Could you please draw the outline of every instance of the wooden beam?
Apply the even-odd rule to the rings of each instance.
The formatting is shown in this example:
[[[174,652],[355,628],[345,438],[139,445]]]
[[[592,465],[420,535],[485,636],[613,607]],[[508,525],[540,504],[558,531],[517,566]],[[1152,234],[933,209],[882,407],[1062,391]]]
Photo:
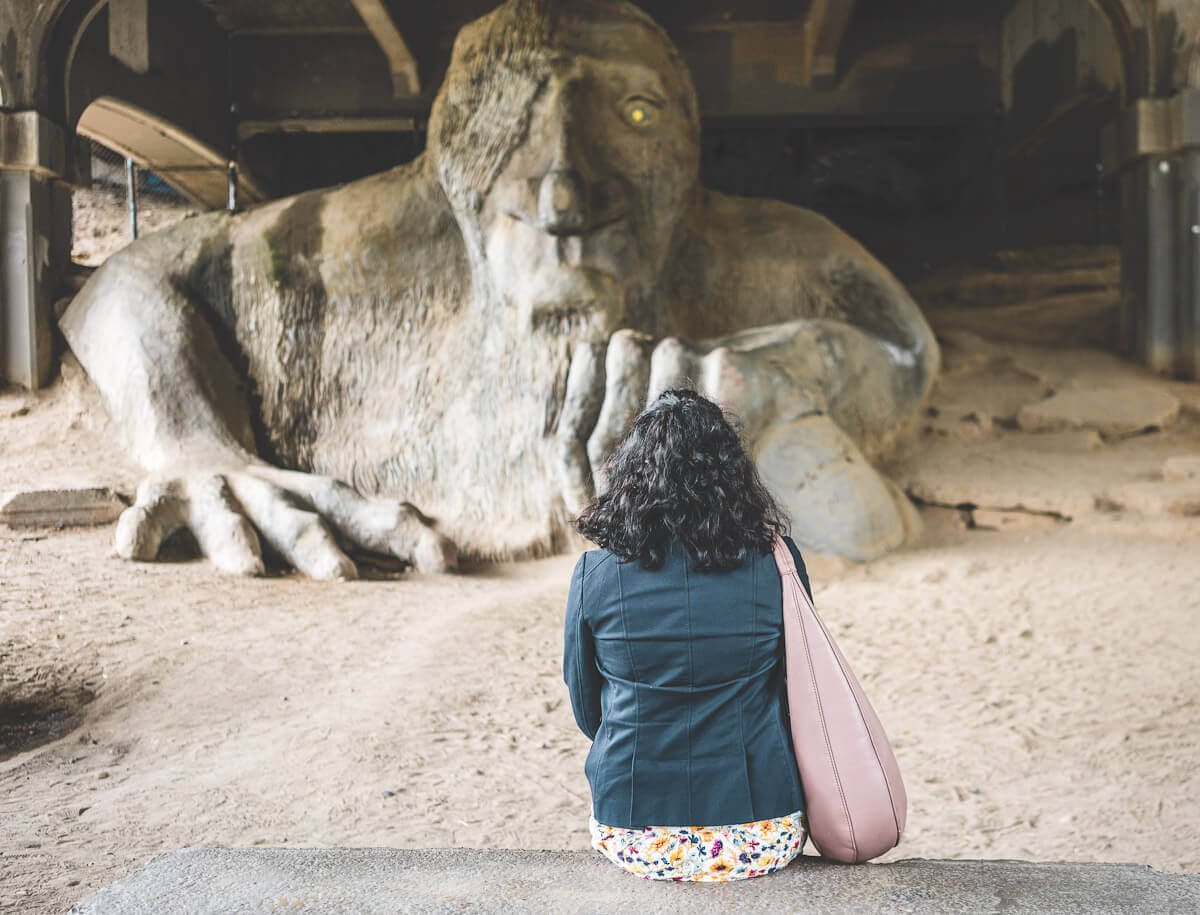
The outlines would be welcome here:
[[[334,116],[324,117],[289,117],[240,121],[236,130],[240,142],[263,133],[381,133],[411,132],[416,129],[416,119],[412,117],[366,116]]]
[[[805,21],[806,41],[807,84],[819,88],[830,88],[836,84],[839,76],[839,50],[855,6],[855,0],[813,0]]]
[[[419,95],[421,91],[420,82],[415,58],[382,0],[352,0],[354,6],[388,59],[392,76],[394,96],[398,98]]]
[[[109,0],[109,52],[113,58],[138,74],[146,74],[150,68],[150,45],[148,0]]]

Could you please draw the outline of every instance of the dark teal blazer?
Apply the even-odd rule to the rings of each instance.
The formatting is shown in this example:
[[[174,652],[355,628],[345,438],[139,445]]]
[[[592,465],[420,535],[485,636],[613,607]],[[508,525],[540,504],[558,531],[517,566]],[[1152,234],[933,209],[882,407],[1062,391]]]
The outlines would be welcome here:
[[[597,822],[613,827],[734,825],[800,812],[804,804],[788,725],[784,679],[781,581],[772,555],[751,556],[738,569],[726,572],[697,572],[681,544],[675,541],[662,568],[650,572],[635,562],[624,563],[606,550],[591,550],[580,558],[572,576],[565,623],[564,672],[576,721],[593,743],[585,766]],[[811,593],[804,564],[793,542],[787,539],[803,583]]]

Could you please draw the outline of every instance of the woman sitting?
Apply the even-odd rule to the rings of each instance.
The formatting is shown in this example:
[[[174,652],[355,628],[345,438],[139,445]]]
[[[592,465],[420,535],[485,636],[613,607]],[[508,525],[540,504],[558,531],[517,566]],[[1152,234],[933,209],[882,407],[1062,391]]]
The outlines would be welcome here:
[[[578,519],[578,531],[601,547],[582,555],[572,575],[565,625],[564,671],[577,724],[593,742],[585,768],[593,798],[591,834],[594,847],[623,869],[650,879],[724,881],[771,873],[799,855],[806,838],[803,795],[791,742],[785,696],[781,581],[772,552],[773,536],[785,528],[785,518],[760,481],[732,426],[716,405],[690,390],[671,390],[662,394],[637,420],[604,469],[609,488]],[[802,560],[792,540],[786,539],[805,588],[811,591]]]

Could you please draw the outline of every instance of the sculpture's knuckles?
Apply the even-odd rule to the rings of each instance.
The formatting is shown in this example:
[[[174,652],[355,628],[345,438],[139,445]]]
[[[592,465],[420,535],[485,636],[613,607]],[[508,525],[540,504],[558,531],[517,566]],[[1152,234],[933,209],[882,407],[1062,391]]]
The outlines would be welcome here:
[[[654,344],[651,336],[624,328],[610,338],[605,360],[605,382],[603,402],[587,443],[587,454],[597,490],[602,491],[608,486],[603,474],[603,464],[615,448],[633,420],[645,405],[650,373],[650,353]]]
[[[313,578],[343,580],[358,577],[355,565],[342,548],[345,544],[402,559],[427,572],[447,571],[457,566],[457,550],[452,541],[434,531],[412,505],[394,500],[366,499],[344,483],[317,475],[290,472],[253,464],[245,469],[220,473],[199,472],[170,478],[155,476],[141,483],[135,504],[121,513],[116,534],[116,553],[124,558],[148,562],[156,559],[163,543],[181,527],[191,531],[202,553],[221,570],[232,574],[263,575],[260,538],[288,563]]]

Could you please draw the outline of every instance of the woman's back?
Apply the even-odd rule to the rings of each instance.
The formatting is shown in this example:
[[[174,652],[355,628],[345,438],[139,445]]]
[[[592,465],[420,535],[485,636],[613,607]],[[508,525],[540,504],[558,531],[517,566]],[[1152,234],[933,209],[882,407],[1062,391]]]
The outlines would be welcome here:
[[[785,711],[782,585],[772,553],[787,521],[760,480],[733,427],[718,406],[691,390],[666,390],[635,420],[599,475],[608,483],[576,521],[579,532],[602,548],[583,555],[572,577],[565,622],[564,673],[578,725],[594,742],[585,767],[593,796],[592,846],[623,869],[647,878],[698,881],[739,879],[769,873],[795,859],[805,840],[802,793]],[[798,572],[804,577],[802,558],[788,540]]]
[[[595,739],[585,768],[593,792],[595,820],[610,826],[749,823],[800,811],[803,801],[784,706],[781,584],[772,554],[751,555],[733,571],[697,571],[681,542],[671,541],[661,568],[650,570],[600,549],[585,553],[575,569],[567,611],[565,671],[579,725]],[[790,542],[799,569],[804,569],[798,553]]]

